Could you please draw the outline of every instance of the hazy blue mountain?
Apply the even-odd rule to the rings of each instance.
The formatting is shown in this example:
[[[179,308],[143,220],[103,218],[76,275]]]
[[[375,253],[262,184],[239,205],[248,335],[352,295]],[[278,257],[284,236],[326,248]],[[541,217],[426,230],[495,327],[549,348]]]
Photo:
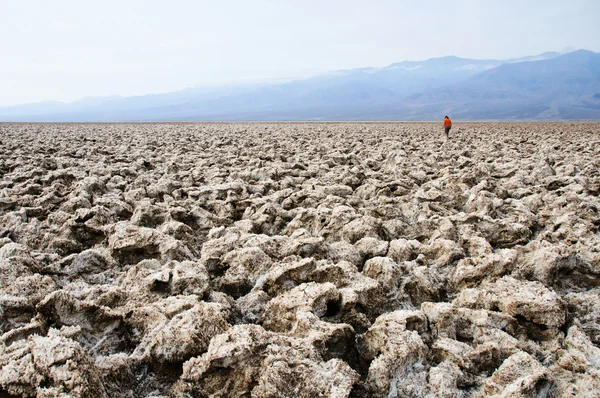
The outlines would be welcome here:
[[[320,76],[281,83],[269,83],[207,88],[192,88],[169,93],[127,97],[91,97],[70,103],[46,102],[0,108],[0,121],[154,121],[177,120],[438,120],[441,114],[450,114],[459,119],[600,119],[600,54],[581,50],[565,54],[549,52],[534,56],[507,60],[475,60],[450,56],[420,61],[403,61],[381,68],[364,68],[331,72]]]
[[[521,57],[521,58],[510,59],[506,62],[504,63],[513,63],[518,62],[533,61],[544,60],[554,58],[563,54],[556,52],[546,52],[538,55]],[[574,50],[575,49],[564,52],[572,52],[576,50]]]
[[[442,112],[452,113],[457,117],[476,119],[600,119],[600,100],[594,95],[600,91],[600,54],[583,50],[579,50],[546,60],[504,64],[492,69],[475,75],[459,83],[413,95],[404,103],[407,109],[418,115],[433,115]]]

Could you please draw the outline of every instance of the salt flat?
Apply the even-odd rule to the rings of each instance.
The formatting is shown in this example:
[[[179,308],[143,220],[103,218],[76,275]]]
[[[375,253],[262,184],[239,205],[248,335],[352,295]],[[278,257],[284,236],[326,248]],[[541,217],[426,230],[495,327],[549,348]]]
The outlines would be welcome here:
[[[210,123],[110,124],[0,124],[0,395],[107,397],[173,396],[178,397],[361,397],[598,396],[600,392],[600,123],[456,123],[447,142],[440,123]]]

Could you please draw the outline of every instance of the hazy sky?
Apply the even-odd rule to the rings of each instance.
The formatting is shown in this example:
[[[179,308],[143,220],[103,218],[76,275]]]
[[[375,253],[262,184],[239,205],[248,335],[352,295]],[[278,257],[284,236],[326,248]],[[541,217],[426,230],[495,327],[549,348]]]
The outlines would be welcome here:
[[[438,0],[432,1],[370,0],[216,0],[208,1],[176,0],[110,0],[94,1],[72,0],[0,0],[0,105],[53,99],[67,101],[87,96],[114,95],[130,95],[171,91],[195,85],[211,85],[234,81],[305,76],[331,70],[371,66],[383,66],[403,60],[418,60],[448,55],[476,58],[510,58],[572,47],[600,51],[600,0]]]

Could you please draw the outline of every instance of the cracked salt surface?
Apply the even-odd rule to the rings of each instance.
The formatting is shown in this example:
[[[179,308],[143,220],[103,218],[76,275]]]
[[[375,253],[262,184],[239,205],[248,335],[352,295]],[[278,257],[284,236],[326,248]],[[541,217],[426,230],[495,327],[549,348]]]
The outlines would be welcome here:
[[[213,397],[377,397],[600,396],[600,159],[600,125],[596,123],[463,123],[444,144],[439,123],[164,123],[158,124],[0,124],[0,395],[52,397],[137,397],[142,396]]]

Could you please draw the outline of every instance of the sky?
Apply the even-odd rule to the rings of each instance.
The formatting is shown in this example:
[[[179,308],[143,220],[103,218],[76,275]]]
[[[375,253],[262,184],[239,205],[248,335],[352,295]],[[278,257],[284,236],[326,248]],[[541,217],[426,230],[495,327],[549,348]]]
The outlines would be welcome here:
[[[600,51],[600,0],[425,0],[421,1],[387,0],[124,0],[83,1],[79,0],[0,0],[0,106],[49,100],[70,101],[89,96],[121,95],[125,96],[174,91],[188,87],[246,83],[265,80],[303,77],[335,70],[373,66],[380,67],[404,60],[419,60],[450,55],[480,59],[503,59],[573,48]]]

